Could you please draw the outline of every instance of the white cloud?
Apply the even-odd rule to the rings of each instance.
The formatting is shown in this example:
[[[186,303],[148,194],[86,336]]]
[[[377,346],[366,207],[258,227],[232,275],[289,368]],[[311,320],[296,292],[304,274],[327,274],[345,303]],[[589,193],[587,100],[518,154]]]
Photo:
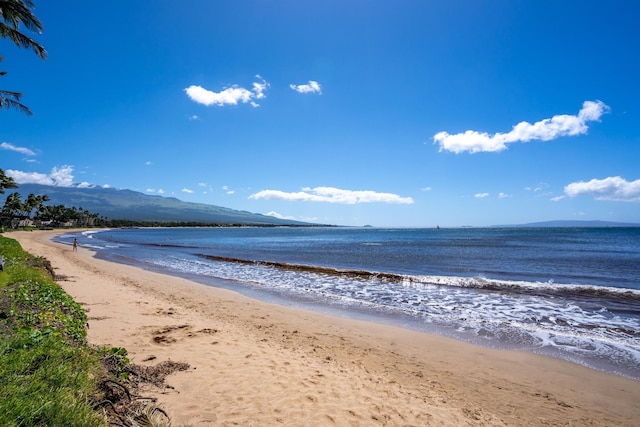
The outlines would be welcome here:
[[[13,151],[26,155],[31,156],[35,156],[36,154],[35,152],[27,148],[23,147],[18,147],[10,143],[5,142],[1,142],[3,143],[0,143],[0,149],[11,151]]]
[[[213,192],[214,191],[213,189],[208,183],[204,182],[200,182],[196,185],[202,189],[202,194],[209,194],[209,192]]]
[[[542,182],[540,184],[539,182],[536,186],[530,187],[525,187],[525,190],[529,191],[533,191],[535,193],[539,192],[549,187],[549,184]]]
[[[395,194],[370,191],[360,191],[346,190],[330,187],[318,187],[314,188],[305,188],[301,191],[291,193],[278,190],[264,190],[249,196],[250,199],[261,200],[277,200],[323,202],[345,204],[370,203],[377,202],[393,204],[414,204],[413,198],[407,197],[401,197]]]
[[[296,218],[292,216],[286,216],[274,211],[270,211],[270,212],[264,214],[264,215],[274,217],[280,219],[292,220],[296,220]]]
[[[190,99],[197,103],[207,106],[216,105],[220,106],[229,105],[236,105],[239,103],[248,103],[256,108],[260,105],[255,102],[256,99],[263,99],[267,96],[263,93],[268,89],[269,84],[258,75],[256,77],[262,80],[262,82],[254,82],[251,90],[234,85],[226,88],[219,92],[210,91],[198,85],[192,85],[184,89]]]
[[[476,198],[484,198],[489,196],[491,194],[487,193],[478,193],[473,196]]]
[[[573,197],[585,195],[589,195],[594,196],[596,200],[626,201],[627,202],[640,202],[640,179],[630,182],[618,176],[614,177],[608,177],[604,179],[593,179],[587,182],[575,182],[565,186],[564,191],[568,197]]]
[[[588,128],[587,121],[598,121],[603,114],[609,111],[609,107],[601,101],[585,101],[578,115],[558,115],[537,122],[533,124],[523,121],[514,126],[510,132],[491,135],[487,133],[470,130],[465,132],[452,135],[444,131],[438,133],[433,137],[434,143],[441,145],[439,151],[447,150],[457,154],[466,151],[471,153],[484,152],[495,152],[505,150],[508,143],[521,142],[527,142],[533,140],[547,141],[564,136],[573,136],[587,133]]]
[[[554,202],[557,202],[564,199],[566,197],[564,196],[557,196],[550,199],[550,200]]]
[[[219,92],[210,91],[200,86],[193,85],[185,89],[186,92],[191,99],[196,102],[207,106],[214,105],[222,105],[229,104],[236,105],[240,102],[245,103],[249,102],[253,96],[252,92],[246,89],[235,86],[227,88]]]
[[[194,191],[187,188],[183,188],[181,191],[185,193],[192,194]]]
[[[318,217],[303,217],[297,218],[293,216],[286,216],[274,211],[270,211],[270,212],[264,214],[264,215],[273,217],[281,219],[298,221],[309,222],[313,222],[317,221]]]
[[[291,84],[288,86],[293,90],[299,93],[305,94],[309,93],[313,93],[322,94],[321,85],[316,81],[311,80],[306,84],[297,85]]]
[[[507,198],[511,197],[511,195],[501,192],[498,194],[498,198],[502,199],[503,198]]]
[[[256,79],[257,78],[262,80],[262,82],[253,82],[253,91],[255,94],[256,99],[261,99],[265,98],[264,92],[269,88],[269,84],[259,75],[256,75]]]
[[[554,194],[550,191],[548,191],[549,185],[549,184],[544,182],[540,182],[534,186],[528,186],[524,188],[525,190],[533,193],[534,197],[539,198],[544,198],[552,196]],[[550,199],[553,201],[558,201],[556,200]]]
[[[59,168],[55,167],[52,170],[50,174],[45,174],[34,172],[26,172],[14,170],[6,170],[6,175],[12,177],[17,184],[38,184],[54,186],[68,187],[73,185],[73,167],[66,165]]]
[[[424,187],[420,189],[421,191],[426,192],[430,191],[433,189],[430,187]]]

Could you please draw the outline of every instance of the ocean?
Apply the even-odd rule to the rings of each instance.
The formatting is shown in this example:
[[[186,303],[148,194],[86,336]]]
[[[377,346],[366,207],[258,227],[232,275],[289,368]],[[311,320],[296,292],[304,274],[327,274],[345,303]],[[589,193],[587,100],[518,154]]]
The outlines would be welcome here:
[[[484,346],[533,352],[564,359],[596,369],[640,380],[640,228],[479,228],[399,229],[332,227],[244,228],[170,228],[112,229],[60,235],[56,240],[69,244],[77,237],[81,246],[96,250],[99,257],[234,290],[262,300],[349,317],[387,323],[428,333],[435,333]]]

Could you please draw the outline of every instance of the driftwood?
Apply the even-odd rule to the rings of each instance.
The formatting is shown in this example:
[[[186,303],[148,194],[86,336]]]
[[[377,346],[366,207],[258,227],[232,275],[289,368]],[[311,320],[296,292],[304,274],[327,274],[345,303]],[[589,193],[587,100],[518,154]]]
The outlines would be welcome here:
[[[142,384],[149,384],[160,389],[172,388],[165,383],[166,377],[173,372],[186,370],[190,366],[186,363],[180,362],[166,361],[155,366],[144,366],[131,364],[122,356],[115,354],[109,354],[102,358],[102,363],[108,373],[98,382],[101,395],[94,406],[96,410],[101,409],[107,418],[110,425],[122,427],[155,426],[162,426],[167,427],[171,425],[170,416],[163,410],[155,405],[156,399],[139,395],[139,389]]]

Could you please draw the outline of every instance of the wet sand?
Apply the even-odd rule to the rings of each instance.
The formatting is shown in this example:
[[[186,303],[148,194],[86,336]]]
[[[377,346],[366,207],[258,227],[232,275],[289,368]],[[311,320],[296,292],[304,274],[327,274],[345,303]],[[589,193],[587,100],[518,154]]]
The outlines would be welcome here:
[[[134,363],[151,366],[167,360],[189,363],[190,369],[168,376],[169,388],[147,390],[170,415],[174,426],[275,426],[609,426],[640,426],[640,382],[586,368],[572,363],[530,353],[491,349],[386,325],[334,317],[257,301],[233,292],[129,266],[95,259],[92,252],[81,247],[75,253],[70,246],[51,242],[50,238],[61,231],[7,232],[4,236],[18,240],[26,251],[50,260],[63,288],[86,309],[89,318],[88,341],[98,345],[125,347]]]

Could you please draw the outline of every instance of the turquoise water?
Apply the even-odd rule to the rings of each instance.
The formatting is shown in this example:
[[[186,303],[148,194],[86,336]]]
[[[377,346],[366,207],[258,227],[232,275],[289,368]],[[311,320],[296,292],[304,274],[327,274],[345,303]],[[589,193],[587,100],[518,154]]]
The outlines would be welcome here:
[[[569,360],[606,371],[640,379],[640,228],[501,228],[422,229],[333,228],[197,228],[193,229],[122,229],[61,236],[61,240],[68,243],[77,236],[81,245],[94,248],[100,257],[192,279],[210,285],[228,287],[255,297],[355,317],[362,317],[427,332],[434,332],[483,345],[537,352]]]

